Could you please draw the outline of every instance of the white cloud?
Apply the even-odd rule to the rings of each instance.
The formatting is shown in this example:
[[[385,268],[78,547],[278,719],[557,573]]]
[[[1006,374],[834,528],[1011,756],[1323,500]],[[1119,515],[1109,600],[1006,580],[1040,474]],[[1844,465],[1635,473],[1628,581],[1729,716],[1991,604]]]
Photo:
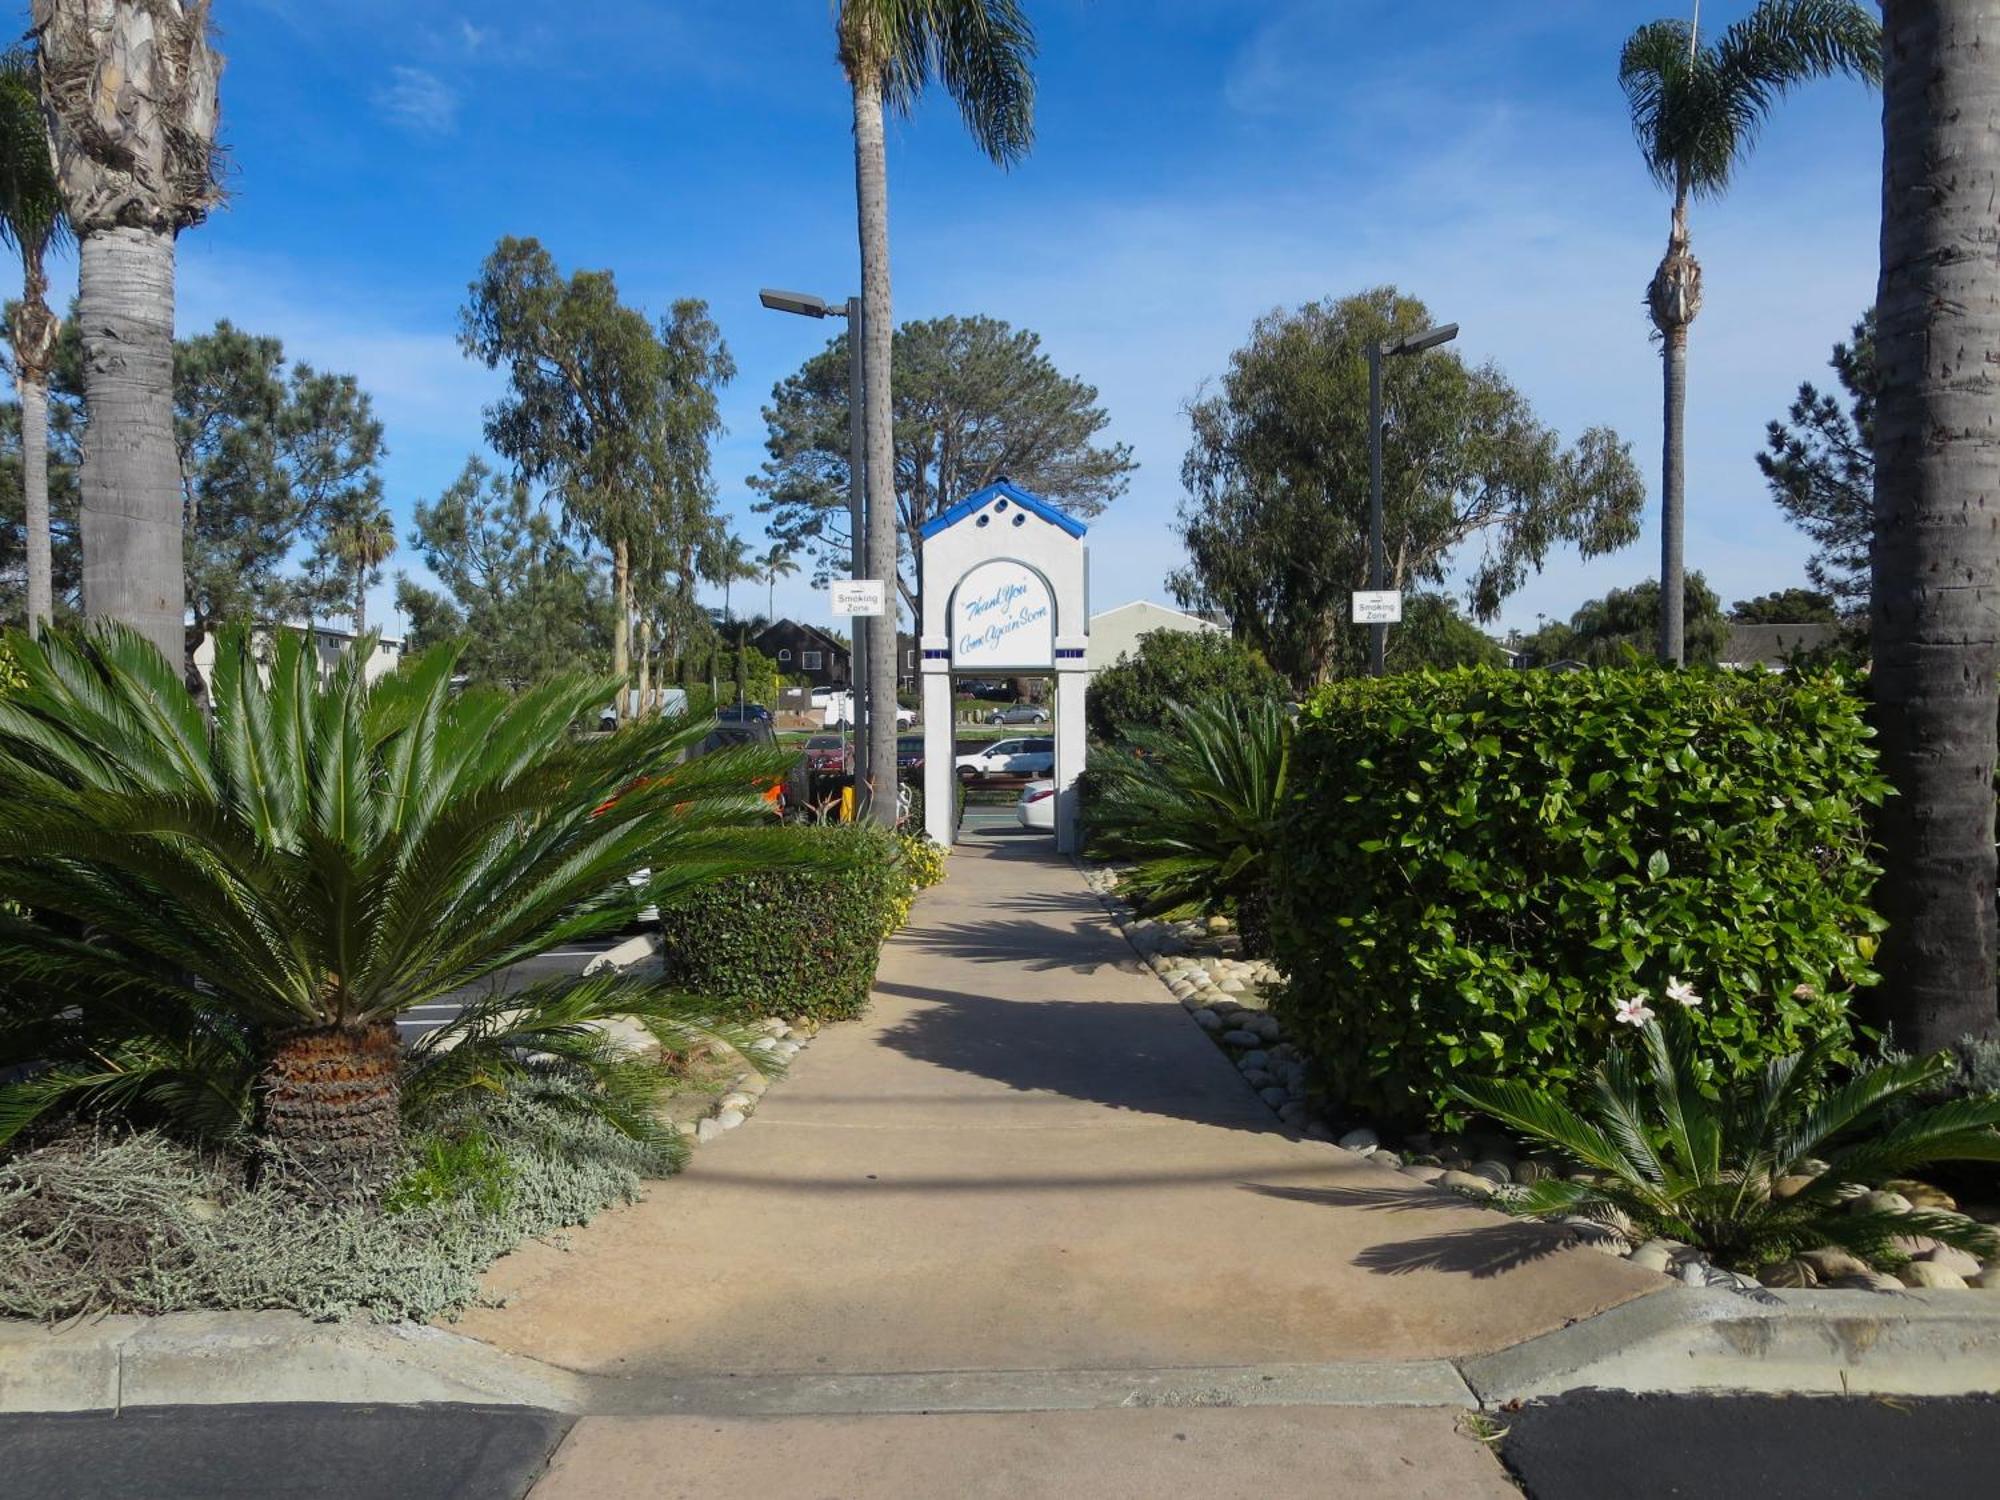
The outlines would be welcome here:
[[[458,23],[459,36],[467,52],[478,52],[490,39],[492,34],[490,30],[478,27],[462,16]]]
[[[456,91],[435,75],[422,69],[399,65],[391,68],[391,81],[374,94],[375,106],[393,123],[418,134],[448,134],[456,130],[459,101]]]

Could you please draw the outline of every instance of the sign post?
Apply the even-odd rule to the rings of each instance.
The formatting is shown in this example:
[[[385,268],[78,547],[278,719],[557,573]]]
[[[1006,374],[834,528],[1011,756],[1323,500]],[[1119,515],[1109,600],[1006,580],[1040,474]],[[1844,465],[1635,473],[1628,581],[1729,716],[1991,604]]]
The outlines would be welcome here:
[[[855,578],[832,581],[830,587],[831,613],[837,617],[849,617],[856,620],[850,639],[859,647],[864,627],[860,621],[884,617],[887,612],[887,588],[885,580]],[[843,737],[851,736],[853,748],[846,755],[849,777],[848,800],[843,802],[842,820],[852,821],[852,802],[865,778],[862,767],[867,730],[861,708],[866,685],[857,672],[850,671],[848,711],[844,716]],[[850,647],[850,663],[861,660],[860,652]]]

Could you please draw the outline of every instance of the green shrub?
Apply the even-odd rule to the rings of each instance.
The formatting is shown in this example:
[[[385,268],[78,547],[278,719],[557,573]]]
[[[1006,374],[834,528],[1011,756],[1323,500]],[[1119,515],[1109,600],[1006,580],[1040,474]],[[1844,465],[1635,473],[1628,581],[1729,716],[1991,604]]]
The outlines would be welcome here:
[[[1135,650],[1094,674],[1086,701],[1086,716],[1090,737],[1103,744],[1117,744],[1135,730],[1160,729],[1172,722],[1171,704],[1201,702],[1220,695],[1278,697],[1284,684],[1256,650],[1221,632],[1190,633],[1159,629],[1140,635]]]
[[[911,887],[893,836],[872,823],[792,828],[794,838],[822,841],[841,864],[839,870],[794,869],[731,877],[697,889],[662,907],[660,932],[667,983],[712,1005],[719,1016],[739,1020],[776,1017],[828,1020],[855,1017],[865,1008],[882,939],[906,909]]]
[[[1391,1118],[1463,1123],[1449,1085],[1491,1079],[1534,1081],[1569,1099],[1605,1052],[1617,999],[1661,990],[1673,976],[1710,976],[1700,1023],[1704,1056],[1724,1074],[1740,1074],[1818,1040],[1846,1037],[1846,989],[1874,980],[1867,810],[1885,794],[1859,704],[1842,679],[1719,672],[1474,670],[1333,684],[1304,713],[1293,763],[1294,794],[1272,864],[1278,958],[1292,978],[1278,1008],[1343,1104]]]

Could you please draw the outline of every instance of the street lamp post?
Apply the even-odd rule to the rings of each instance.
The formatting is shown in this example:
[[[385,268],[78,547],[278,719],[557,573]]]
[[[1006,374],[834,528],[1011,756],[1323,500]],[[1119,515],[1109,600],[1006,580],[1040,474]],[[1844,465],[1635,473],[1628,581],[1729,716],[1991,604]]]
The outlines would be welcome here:
[[[1398,339],[1371,341],[1368,347],[1370,500],[1369,515],[1369,590],[1381,592],[1386,587],[1382,462],[1382,365],[1385,358],[1419,353],[1455,339],[1460,328],[1454,323],[1434,327]],[[1369,673],[1374,676],[1384,676],[1387,623],[1370,624]]]
[[[848,320],[849,385],[849,502],[851,545],[851,577],[866,577],[866,503],[863,399],[865,387],[863,348],[865,317],[862,297],[852,296],[839,305],[808,294],[766,289],[759,292],[761,304],[769,309],[816,318],[840,315]],[[867,663],[873,627],[865,616],[853,618],[848,690],[850,730],[854,744],[851,765],[857,805],[868,784],[867,727],[871,710],[866,701]]]

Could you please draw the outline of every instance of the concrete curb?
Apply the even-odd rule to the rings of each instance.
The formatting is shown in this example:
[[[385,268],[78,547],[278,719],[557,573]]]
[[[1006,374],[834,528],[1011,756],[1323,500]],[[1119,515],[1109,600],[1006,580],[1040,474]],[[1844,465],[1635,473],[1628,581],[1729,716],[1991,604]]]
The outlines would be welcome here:
[[[292,1312],[111,1316],[52,1328],[12,1321],[0,1322],[0,1413],[113,1410],[141,1406],[300,1402],[511,1404],[566,1411],[581,1409],[585,1384],[581,1378],[443,1330],[412,1324],[313,1323]]]
[[[1499,1352],[1450,1360],[1111,1371],[1053,1370],[683,1376],[640,1379],[584,1375],[511,1354],[448,1330],[416,1325],[317,1324],[284,1312],[105,1317],[59,1328],[0,1321],[0,1412],[116,1411],[125,1407],[287,1402],[514,1404],[576,1414],[753,1416],[1077,1410],[1131,1407],[1340,1406],[1356,1405],[1490,1407],[1585,1388],[1667,1393],[1714,1391],[1960,1395],[2000,1390],[2000,1299],[1983,1292],[1787,1292],[1766,1306],[1725,1291],[1675,1287]]]
[[[1783,1291],[1767,1306],[1726,1290],[1674,1287],[1621,1305],[1589,1319],[1490,1354],[1456,1362],[1470,1388],[1488,1407],[1588,1387],[1639,1392],[1747,1391],[1827,1394],[1961,1395],[2000,1390],[2000,1298],[1981,1291],[1911,1291],[1903,1294],[1839,1290]]]

